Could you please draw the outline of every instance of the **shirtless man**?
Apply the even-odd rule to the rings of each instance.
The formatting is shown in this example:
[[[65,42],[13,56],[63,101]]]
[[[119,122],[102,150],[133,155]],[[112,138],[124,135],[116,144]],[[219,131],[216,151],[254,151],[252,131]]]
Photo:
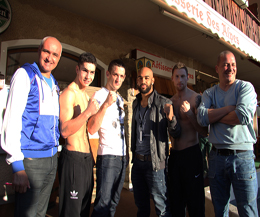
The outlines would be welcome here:
[[[59,216],[89,216],[93,186],[93,161],[88,138],[87,123],[88,119],[98,111],[99,105],[97,101],[92,97],[90,100],[85,88],[90,85],[94,78],[96,66],[97,65],[96,58],[90,53],[84,53],[80,55],[76,71],[77,76],[73,82],[64,90],[60,96],[60,129],[62,136],[66,139],[66,143],[60,154],[58,167],[60,187],[59,200]]]
[[[172,74],[172,80],[175,86],[176,94],[171,99],[173,103],[174,113],[182,129],[180,137],[174,139],[172,148],[171,148],[169,160],[170,197],[171,207],[173,216],[185,216],[185,208],[188,207],[189,216],[198,216],[202,217],[205,216],[205,201],[204,190],[203,167],[202,156],[199,144],[198,133],[206,137],[207,129],[200,126],[197,122],[195,111],[199,105],[201,100],[201,96],[187,87],[188,75],[188,71],[185,65],[179,62],[173,67]]]

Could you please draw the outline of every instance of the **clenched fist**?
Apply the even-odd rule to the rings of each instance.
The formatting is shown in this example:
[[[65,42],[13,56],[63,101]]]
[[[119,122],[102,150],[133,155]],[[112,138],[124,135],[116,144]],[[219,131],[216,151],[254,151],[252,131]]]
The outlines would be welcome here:
[[[181,104],[180,110],[185,113],[189,112],[190,108],[190,103],[187,101],[183,101],[182,106]]]
[[[172,119],[174,115],[173,110],[173,106],[170,104],[165,104],[164,109],[164,111],[168,120],[172,121]]]
[[[93,93],[93,95],[90,100],[89,100],[87,109],[91,114],[91,116],[96,114],[99,109],[99,104],[97,100],[95,99],[94,98],[95,93],[94,95]]]
[[[108,106],[111,106],[115,101],[116,103],[117,97],[117,96],[116,92],[112,91],[109,91],[109,93],[105,102],[106,104],[107,102]]]

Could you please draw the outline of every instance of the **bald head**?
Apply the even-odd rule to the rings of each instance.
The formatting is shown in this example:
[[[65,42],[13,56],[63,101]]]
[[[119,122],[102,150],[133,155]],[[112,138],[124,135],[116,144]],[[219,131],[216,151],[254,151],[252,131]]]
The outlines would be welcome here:
[[[228,88],[235,82],[236,78],[237,70],[236,61],[235,57],[233,53],[229,51],[224,51],[219,54],[218,59],[217,65],[215,67],[217,73],[218,73],[220,85],[221,88],[224,89]]]
[[[52,42],[50,43],[58,44],[59,45],[61,49],[60,55],[61,57],[62,51],[62,46],[60,42],[57,38],[51,36],[47,36],[43,38],[39,47],[40,51],[41,50],[44,44],[47,40],[50,41]]]
[[[48,36],[43,39],[40,45],[38,50],[39,58],[38,65],[42,75],[49,78],[50,74],[56,67],[61,57],[62,50],[62,46],[60,42],[54,37],[52,37]]]
[[[146,67],[141,68],[138,72],[138,76],[143,73],[144,73],[150,76],[151,77],[153,77],[153,72],[150,68]]]
[[[150,94],[153,90],[154,79],[152,70],[151,69],[147,67],[144,67],[140,70],[139,70],[137,78],[137,86],[140,93],[145,94]]]
[[[228,51],[224,51],[219,54],[217,61],[217,65],[219,65],[219,64],[223,58],[224,58],[228,55],[230,55],[234,57],[235,58],[234,54],[230,51],[226,50]]]

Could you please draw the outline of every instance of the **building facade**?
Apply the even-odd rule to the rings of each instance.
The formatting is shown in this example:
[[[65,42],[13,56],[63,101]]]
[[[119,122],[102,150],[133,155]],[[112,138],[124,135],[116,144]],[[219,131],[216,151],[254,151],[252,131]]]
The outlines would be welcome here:
[[[155,73],[155,88],[160,93],[171,97],[174,93],[174,89],[170,79],[171,75],[171,68],[177,61],[182,61],[190,68],[191,74],[189,87],[198,92],[202,92],[207,88],[218,82],[217,75],[214,69],[217,54],[223,50],[230,49],[234,52],[241,68],[241,79],[248,80],[253,80],[256,91],[260,94],[260,81],[255,81],[259,73],[260,60],[252,53],[242,50],[237,41],[241,39],[236,34],[230,35],[232,42],[213,32],[213,27],[206,27],[199,21],[187,15],[183,10],[178,8],[178,3],[184,2],[187,10],[192,10],[197,17],[202,18],[200,7],[207,5],[208,13],[212,13],[212,10],[221,9],[224,5],[217,5],[213,2],[229,2],[233,6],[226,11],[236,11],[245,10],[232,1],[213,1],[185,0],[181,1],[145,0],[133,1],[129,0],[97,1],[83,1],[77,0],[72,2],[60,0],[55,1],[29,0],[2,0],[11,6],[9,8],[5,5],[0,5],[0,14],[5,22],[10,18],[9,24],[6,29],[0,28],[0,71],[6,75],[7,79],[6,83],[9,84],[11,77],[15,70],[26,62],[34,62],[38,47],[42,38],[46,36],[54,36],[63,44],[63,56],[57,68],[53,73],[62,89],[73,80],[76,74],[75,69],[77,57],[84,51],[92,52],[98,60],[98,64],[94,86],[99,88],[106,83],[105,72],[111,60],[119,58],[126,63],[126,78],[119,91],[126,101],[126,130],[127,144],[130,144],[132,111],[131,104],[135,97],[136,59],[143,57],[147,57],[153,60]],[[250,35],[242,42],[252,40],[260,51],[260,43],[259,34],[259,18],[247,15],[250,28],[241,33]],[[0,169],[2,173],[0,179],[1,186],[6,182],[11,182],[12,174],[11,167],[5,163],[5,155],[3,150],[0,155]],[[126,180],[126,187],[131,187],[129,168]],[[173,17],[163,16],[163,10]],[[0,189],[0,196],[4,196],[4,189]],[[7,193],[13,194],[11,187]],[[229,18],[232,22],[232,13]]]

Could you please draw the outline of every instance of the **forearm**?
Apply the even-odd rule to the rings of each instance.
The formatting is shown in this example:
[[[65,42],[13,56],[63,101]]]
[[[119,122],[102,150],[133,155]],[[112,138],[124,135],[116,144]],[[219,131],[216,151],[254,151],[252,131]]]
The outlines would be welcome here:
[[[88,132],[92,135],[98,131],[101,126],[103,119],[105,115],[106,111],[108,107],[108,104],[107,103],[103,103],[103,105],[102,105],[97,113],[89,118],[88,123]]]
[[[168,130],[170,135],[174,138],[179,137],[181,133],[181,129],[180,125],[177,121],[176,116],[173,116],[172,121],[169,121],[168,119]]]
[[[19,69],[19,74],[18,72],[13,76],[11,84],[5,116],[3,123],[2,130],[2,137],[1,146],[8,154],[6,159],[9,164],[18,161],[22,162],[18,168],[24,169],[23,164],[24,155],[21,151],[21,145],[20,138],[21,140],[22,122],[22,116],[24,112],[27,103],[28,95],[30,88],[30,81],[25,70],[23,69]]]
[[[236,125],[241,124],[235,111],[233,111],[229,113],[219,120],[220,123],[222,123],[230,125]]]
[[[212,124],[216,122],[220,122],[218,121],[223,118],[225,116],[232,111],[236,110],[235,109],[235,106],[226,106],[221,108],[215,109],[213,109],[209,108],[208,111],[208,115],[209,123]]]
[[[60,131],[61,129],[61,134],[65,139],[74,134],[83,126],[86,125],[87,122],[91,115],[91,113],[86,110],[85,111],[75,118],[67,121],[61,124]]]

